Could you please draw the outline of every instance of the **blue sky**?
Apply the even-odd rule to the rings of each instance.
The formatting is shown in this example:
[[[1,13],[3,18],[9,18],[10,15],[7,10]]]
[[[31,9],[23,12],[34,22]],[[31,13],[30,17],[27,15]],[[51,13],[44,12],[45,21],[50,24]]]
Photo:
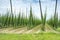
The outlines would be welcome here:
[[[38,0],[12,0],[13,6],[13,12],[14,10],[15,14],[19,14],[18,13],[21,9],[21,13],[23,11],[25,15],[26,12],[26,8],[27,10],[28,15],[29,13],[30,7],[30,3],[32,6],[33,14],[39,18],[40,18],[40,16],[39,5]],[[43,15],[47,6],[47,19],[51,17],[50,16],[54,14],[55,1],[56,0],[41,0],[42,4],[42,5]],[[10,10],[10,7],[9,0],[0,0],[0,13],[4,14],[5,12],[6,14],[7,9]],[[58,6],[57,11],[59,15],[59,18],[60,16],[59,12],[60,14],[60,0],[58,0]]]

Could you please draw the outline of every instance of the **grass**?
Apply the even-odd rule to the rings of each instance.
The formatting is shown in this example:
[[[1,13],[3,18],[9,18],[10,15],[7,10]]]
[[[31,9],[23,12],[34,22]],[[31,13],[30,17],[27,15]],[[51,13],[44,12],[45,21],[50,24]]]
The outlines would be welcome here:
[[[59,26],[56,30],[60,32],[60,28]]]
[[[60,34],[50,33],[41,33],[37,34],[0,34],[0,40],[60,40]]]
[[[13,9],[12,6],[14,6],[12,5],[12,0],[10,0],[10,7],[11,7],[11,10],[10,11],[7,11],[7,13],[4,15],[2,14],[2,15],[0,15],[0,28],[5,28],[6,25],[6,29],[8,27],[9,28],[10,26],[14,28],[24,27],[27,26],[27,28],[32,29],[34,27],[38,26],[39,25],[43,24],[42,28],[41,27],[38,27],[41,28],[43,31],[45,28],[44,28],[45,26],[48,28],[49,25],[49,29],[50,27],[56,27],[57,29],[56,30],[60,32],[60,19],[58,20],[58,13],[56,13],[57,10],[57,0],[56,0],[56,4],[55,4],[55,13],[54,13],[54,16],[50,18],[49,20],[46,20],[47,17],[47,9],[45,10],[45,14],[43,15],[42,6],[41,6],[41,1],[39,0],[39,5],[40,5],[40,14],[41,14],[40,16],[41,16],[41,19],[36,18],[36,16],[34,16],[32,11],[32,6],[30,7],[30,14],[29,17],[27,18],[27,14],[26,14],[26,18],[24,16],[22,11],[22,16],[21,16],[21,13],[19,12],[19,15],[17,16],[16,15],[15,16],[13,15]],[[3,33],[0,33],[0,40],[60,40],[60,34],[56,34],[56,33],[39,33],[39,34],[3,34]],[[47,24],[48,26],[44,25]],[[59,28],[57,28],[59,26]],[[12,11],[10,12],[10,11]],[[9,14],[11,14],[9,15]],[[52,29],[54,29],[52,28]],[[52,30],[53,31],[53,30]]]

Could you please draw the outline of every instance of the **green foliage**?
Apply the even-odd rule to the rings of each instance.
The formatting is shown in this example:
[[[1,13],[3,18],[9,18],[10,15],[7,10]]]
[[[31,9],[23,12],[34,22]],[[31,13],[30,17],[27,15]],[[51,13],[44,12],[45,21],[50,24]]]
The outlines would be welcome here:
[[[59,32],[60,32],[60,28],[59,26],[56,30]]]
[[[51,17],[48,21],[47,19],[47,24],[52,25],[50,26],[54,26],[54,20],[52,16]]]
[[[21,22],[21,16],[19,12],[17,23],[17,25],[20,25],[21,24],[20,20]]]
[[[58,12],[55,17],[51,17],[48,21],[47,19],[47,23],[53,27],[55,30],[57,28],[59,24],[58,21]]]
[[[29,28],[28,29],[32,28],[33,26],[33,16],[32,11],[32,7],[30,7],[30,13],[29,20],[28,25],[29,23]]]
[[[50,18],[47,22],[47,23],[53,27],[55,30],[58,26],[58,18],[57,7],[57,0],[56,0],[55,7],[55,11],[54,16]]]
[[[41,15],[41,19],[43,23],[43,15],[42,10],[41,1],[39,0],[40,9]]]
[[[54,27],[57,28],[58,22],[58,18],[57,7],[57,0],[56,0],[55,9],[54,20]]]
[[[60,28],[60,18],[58,21],[58,25]]]
[[[44,27],[46,23],[50,25],[54,28],[58,28],[56,27],[60,26],[60,20],[58,20],[58,13],[56,12],[57,10],[57,0],[56,0],[55,11],[54,16],[47,20],[46,21],[47,15],[47,8],[45,11],[44,16],[42,10],[41,1],[39,0],[40,10],[41,15],[41,19],[39,19],[35,16],[33,15],[32,10],[32,6],[30,6],[30,14],[28,18],[27,17],[27,13],[26,11],[26,16],[23,15],[23,11],[21,14],[19,11],[19,15],[15,16],[17,15],[14,16],[13,14],[15,13],[13,13],[12,4],[12,0],[10,0],[10,6],[11,8],[10,13],[8,10],[7,13],[3,15],[4,14],[1,15],[0,13],[0,28],[11,27],[18,27],[16,28],[21,27],[27,27],[28,25],[28,29],[31,29],[38,25],[43,24],[42,29],[43,30],[46,28]],[[22,17],[21,15],[22,13]]]
[[[57,28],[58,24],[58,13],[54,15],[54,27]]]
[[[31,7],[30,11],[30,15],[28,20],[27,15],[27,13],[25,18],[23,14],[22,13],[22,17],[20,11],[18,17],[16,14],[15,16],[8,11],[7,12],[7,13],[1,16],[0,17],[0,28],[2,25],[2,28],[13,27],[17,27],[15,28],[21,27],[28,26],[29,28],[30,29],[40,24],[41,24],[41,20],[36,18],[35,15],[33,18],[32,9]],[[12,15],[12,16],[11,17],[11,15]]]
[[[44,17],[43,15],[41,3],[41,1],[39,0],[40,10],[41,16],[41,20],[43,25],[42,29],[44,32],[45,27],[44,27],[46,22],[46,18],[47,14],[46,16],[47,8],[45,11]]]

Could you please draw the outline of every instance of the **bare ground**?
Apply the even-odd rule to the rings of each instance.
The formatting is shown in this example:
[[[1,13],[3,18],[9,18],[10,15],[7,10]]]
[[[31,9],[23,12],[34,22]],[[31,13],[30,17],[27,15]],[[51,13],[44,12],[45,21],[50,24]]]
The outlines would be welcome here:
[[[0,33],[16,33],[17,34],[24,33],[28,34],[29,33],[39,33],[43,31],[41,29],[42,25],[39,25],[34,28],[30,30],[27,30],[27,27],[19,28],[15,29],[13,28],[6,28],[0,29]],[[45,28],[45,33],[48,32],[60,33],[60,32],[58,32],[54,30],[48,25],[46,23]]]

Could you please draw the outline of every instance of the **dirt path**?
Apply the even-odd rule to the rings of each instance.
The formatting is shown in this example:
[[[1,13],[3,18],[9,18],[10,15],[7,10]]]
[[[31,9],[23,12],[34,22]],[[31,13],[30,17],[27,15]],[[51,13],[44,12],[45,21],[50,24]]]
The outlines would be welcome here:
[[[21,33],[26,30],[25,26],[24,28],[20,28],[16,29],[10,28],[0,29],[0,33]]]
[[[18,34],[23,33],[38,33],[42,32],[41,27],[41,25],[39,25],[34,28],[30,30],[27,30],[27,27],[19,28],[16,29],[12,28],[8,28],[0,29],[0,33],[14,33]],[[58,32],[54,30],[48,25],[46,25],[45,28],[45,33],[49,32],[58,33],[60,34],[60,32]]]

